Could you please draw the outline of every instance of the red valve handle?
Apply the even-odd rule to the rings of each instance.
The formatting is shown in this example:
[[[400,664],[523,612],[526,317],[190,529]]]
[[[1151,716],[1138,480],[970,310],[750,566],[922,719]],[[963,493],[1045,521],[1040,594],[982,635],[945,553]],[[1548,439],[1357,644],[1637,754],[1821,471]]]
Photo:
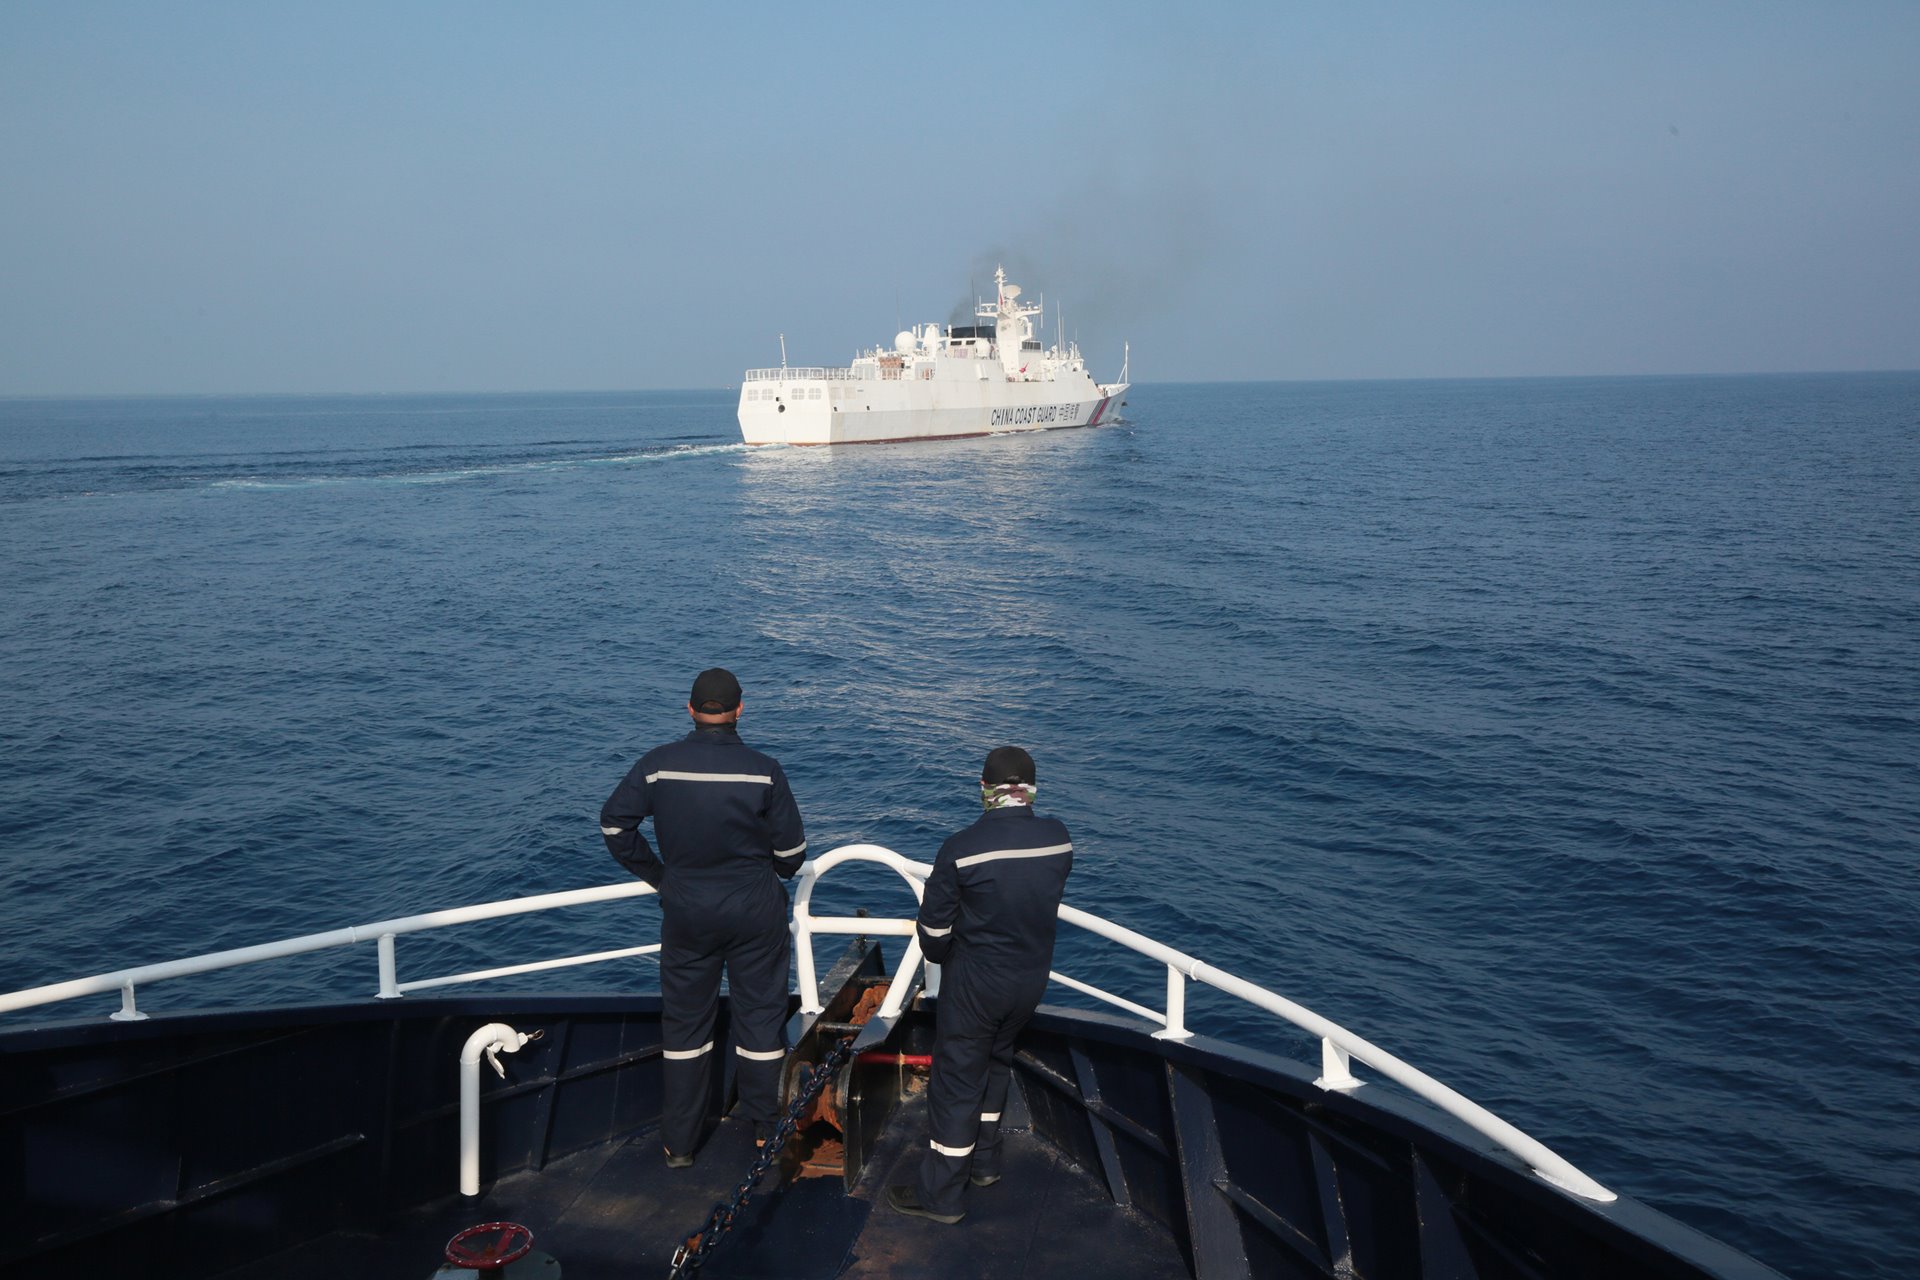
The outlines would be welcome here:
[[[470,1227],[459,1232],[448,1241],[444,1250],[445,1259],[455,1266],[488,1274],[497,1274],[532,1250],[534,1238],[530,1229],[520,1224],[508,1222],[489,1222]]]

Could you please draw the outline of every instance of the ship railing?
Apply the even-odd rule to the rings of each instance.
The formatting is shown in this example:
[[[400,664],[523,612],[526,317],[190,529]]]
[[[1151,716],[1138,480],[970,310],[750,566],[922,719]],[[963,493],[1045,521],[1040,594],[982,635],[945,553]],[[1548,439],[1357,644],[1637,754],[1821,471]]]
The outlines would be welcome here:
[[[1185,1022],[1186,984],[1202,982],[1278,1017],[1321,1039],[1322,1072],[1315,1085],[1327,1091],[1350,1091],[1363,1083],[1351,1073],[1356,1060],[1459,1120],[1515,1156],[1550,1184],[1588,1200],[1611,1202],[1615,1195],[1532,1137],[1443,1084],[1345,1028],[1281,996],[1090,912],[1061,904],[1059,919],[1165,966],[1164,1004],[1157,1009],[1055,971],[1049,977],[1060,985],[1131,1013],[1153,1027],[1156,1039],[1179,1040],[1192,1036]],[[141,985],[370,942],[376,945],[379,999],[396,999],[414,991],[657,954],[658,943],[400,982],[396,943],[399,936],[519,915],[656,894],[643,882],[631,881],[440,910],[121,970],[0,995],[0,1014],[88,996],[119,992],[122,1006],[110,1018],[119,1021],[145,1020],[135,1000]],[[931,867],[874,844],[839,847],[804,864],[796,877],[792,924],[801,1010],[815,1015],[823,1009],[813,948],[815,934],[894,936],[908,938],[878,1018],[900,1015],[923,961],[914,918],[815,915],[812,907],[817,884],[830,871],[851,863],[881,864],[900,874],[918,902]],[[928,965],[924,985],[929,994],[938,994],[938,966]]]
[[[742,381],[748,382],[771,381],[786,382],[809,381],[850,381],[856,377],[851,367],[778,367],[746,370]]]
[[[1612,1202],[1617,1196],[1533,1137],[1366,1039],[1286,998],[1102,917],[1062,903],[1058,919],[1166,966],[1164,1004],[1157,1010],[1056,971],[1049,973],[1052,981],[1123,1010],[1159,1027],[1153,1037],[1178,1041],[1194,1034],[1185,1025],[1186,984],[1202,982],[1278,1017],[1320,1039],[1323,1073],[1314,1083],[1324,1090],[1346,1092],[1363,1085],[1351,1070],[1357,1060],[1464,1123],[1525,1163],[1538,1177],[1575,1196],[1598,1202]],[[876,863],[898,872],[918,901],[931,868],[876,845],[849,845],[808,861],[798,873],[793,912],[797,974],[802,1012],[819,1013],[823,1008],[812,944],[814,934],[888,935],[909,938],[876,1019],[898,1017],[923,960],[915,920],[813,915],[815,886],[829,871],[851,862]],[[927,965],[927,992],[938,994],[938,966]]]
[[[125,969],[0,995],[0,1014],[81,997],[119,991],[122,1003],[111,1019],[122,1021],[144,1020],[136,1002],[136,989],[143,985],[373,941],[376,947],[379,983],[375,998],[394,999],[416,990],[473,982],[658,953],[659,943],[403,982],[399,982],[396,941],[399,936],[510,916],[655,894],[656,890],[643,882],[634,881],[441,910]]]

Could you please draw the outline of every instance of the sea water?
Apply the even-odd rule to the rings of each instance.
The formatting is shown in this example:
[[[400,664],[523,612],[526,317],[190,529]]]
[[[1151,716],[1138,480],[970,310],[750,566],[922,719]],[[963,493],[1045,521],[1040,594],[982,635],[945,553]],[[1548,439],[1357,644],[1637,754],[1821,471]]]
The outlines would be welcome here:
[[[990,746],[1018,742],[1038,759],[1041,809],[1067,821],[1077,842],[1069,899],[1317,1009],[1499,1112],[1598,1178],[1801,1277],[1920,1275],[1920,375],[1139,386],[1118,427],[915,445],[809,450],[739,446],[731,393],[0,401],[0,880],[8,910],[0,990],[440,907],[621,880],[596,831],[597,806],[640,752],[683,731],[691,675],[725,664],[746,686],[745,739],[784,761],[817,851],[865,840],[923,859],[977,811],[976,770]],[[658,913],[643,900],[399,940],[403,979],[649,941]],[[367,997],[375,984],[370,946],[142,990],[146,1008]],[[1191,990],[1191,1026],[1313,1062],[1312,1040],[1215,992]],[[1106,943],[1063,930],[1058,967],[1155,1006],[1163,975]],[[840,875],[824,893],[838,907],[904,915],[911,904],[891,874]],[[543,990],[652,986],[645,960],[522,980]],[[55,1012],[99,1017],[116,1005],[103,996]]]

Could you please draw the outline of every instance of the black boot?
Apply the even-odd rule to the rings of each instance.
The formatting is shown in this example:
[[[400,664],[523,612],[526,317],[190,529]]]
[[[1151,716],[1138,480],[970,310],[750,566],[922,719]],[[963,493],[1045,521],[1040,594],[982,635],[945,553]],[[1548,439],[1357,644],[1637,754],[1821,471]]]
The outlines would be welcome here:
[[[954,1225],[962,1220],[964,1214],[942,1214],[934,1212],[921,1204],[915,1187],[904,1185],[893,1185],[888,1188],[887,1197],[890,1206],[896,1211],[907,1215],[920,1217],[946,1225]]]

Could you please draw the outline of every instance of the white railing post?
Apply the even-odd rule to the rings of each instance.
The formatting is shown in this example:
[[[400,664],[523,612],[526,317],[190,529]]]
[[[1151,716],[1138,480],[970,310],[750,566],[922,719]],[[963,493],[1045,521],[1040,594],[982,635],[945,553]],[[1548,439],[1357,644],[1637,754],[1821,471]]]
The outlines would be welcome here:
[[[121,987],[122,1003],[121,1009],[110,1016],[111,1020],[122,1021],[131,1021],[146,1020],[149,1016],[137,1010],[135,999],[135,991],[133,982],[127,982]]]
[[[915,973],[922,961],[922,951],[916,934],[907,944],[901,961],[892,977],[888,992],[874,1018],[883,1021],[898,1018],[903,1008]]]
[[[818,877],[817,860],[807,860],[800,869],[792,907],[792,926],[800,1013],[805,1016],[816,1016],[825,1010],[821,999],[813,949],[813,919],[810,907],[812,891]]]
[[[804,903],[796,901],[793,922],[796,965],[796,974],[800,1000],[800,1013],[810,1016],[817,1015],[825,1010],[820,998],[812,942],[811,918]]]
[[[379,988],[375,998],[384,999],[395,999],[403,997],[397,982],[397,966],[395,944],[395,934],[389,932],[378,935],[377,945],[379,970]]]
[[[1170,963],[1167,967],[1167,980],[1165,1026],[1163,1030],[1153,1033],[1153,1038],[1171,1040],[1188,1039],[1194,1034],[1184,1026],[1185,975]]]
[[[1313,1082],[1319,1087],[1326,1090],[1350,1090],[1360,1087],[1364,1083],[1352,1075],[1350,1064],[1350,1054],[1330,1038],[1323,1037],[1321,1042],[1322,1048],[1322,1075]]]

